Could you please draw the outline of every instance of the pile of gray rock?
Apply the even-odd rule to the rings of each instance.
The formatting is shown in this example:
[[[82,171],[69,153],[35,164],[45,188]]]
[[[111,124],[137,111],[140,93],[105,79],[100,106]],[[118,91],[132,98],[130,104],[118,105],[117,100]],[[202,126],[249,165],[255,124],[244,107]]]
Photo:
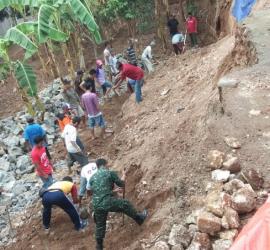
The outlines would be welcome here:
[[[0,186],[3,191],[0,196],[0,210],[1,214],[0,225],[0,245],[5,245],[10,242],[10,227],[8,219],[8,212],[12,222],[16,222],[19,220],[18,215],[22,215],[24,211],[38,200],[38,191],[41,185],[41,183],[34,173],[34,167],[31,161],[29,153],[25,150],[25,141],[23,137],[23,130],[27,125],[26,123],[27,111],[22,111],[13,116],[0,120]],[[61,93],[61,86],[59,81],[54,81],[51,85],[40,93],[40,97],[46,108],[46,111],[44,115],[44,120],[42,127],[46,130],[49,147],[55,143],[59,138],[59,134],[54,123],[56,113],[60,110],[63,100]]]

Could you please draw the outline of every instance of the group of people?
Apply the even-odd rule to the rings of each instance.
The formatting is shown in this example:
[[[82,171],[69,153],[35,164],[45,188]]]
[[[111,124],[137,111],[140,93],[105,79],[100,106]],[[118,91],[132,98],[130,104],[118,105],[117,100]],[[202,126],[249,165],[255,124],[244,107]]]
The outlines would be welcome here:
[[[130,39],[126,51],[127,62],[118,60],[113,54],[109,43],[105,43],[104,56],[104,65],[101,59],[96,60],[96,67],[90,70],[87,74],[82,70],[77,71],[75,80],[62,79],[63,87],[62,93],[64,100],[62,111],[56,114],[56,121],[67,152],[68,158],[67,164],[70,172],[75,162],[79,164],[80,185],[79,192],[76,184],[70,176],[66,176],[60,181],[55,181],[53,176],[54,168],[51,156],[47,146],[46,132],[40,125],[35,122],[33,117],[27,117],[28,126],[25,128],[24,135],[26,146],[30,153],[37,174],[43,183],[40,193],[43,206],[43,224],[46,231],[50,229],[51,212],[52,206],[57,206],[63,209],[69,216],[74,225],[75,230],[80,230],[85,226],[81,220],[78,211],[74,204],[81,206],[87,190],[88,197],[92,196],[92,203],[96,228],[96,234],[97,250],[103,249],[103,240],[105,236],[107,216],[109,212],[121,212],[134,219],[140,226],[147,217],[147,211],[138,212],[128,200],[119,197],[119,189],[115,190],[115,186],[123,189],[125,185],[126,171],[120,179],[116,173],[110,170],[105,159],[98,159],[94,161],[89,161],[83,143],[78,134],[78,129],[81,125],[84,129],[88,125],[92,139],[96,139],[95,126],[102,128],[100,137],[105,138],[106,123],[99,104],[99,98],[102,94],[105,99],[110,97],[111,90],[118,96],[118,89],[124,81],[127,81],[128,90],[135,93],[135,99],[138,104],[142,101],[142,88],[144,81],[144,70],[139,66],[133,40]],[[183,35],[178,30],[178,22],[173,15],[168,21],[168,25],[173,43],[175,54],[183,53]],[[152,55],[152,47],[156,45],[153,40],[143,51],[141,59],[148,72],[153,72]],[[187,21],[187,31],[190,35],[193,46],[197,46],[197,19],[189,14]],[[71,194],[72,200],[68,198],[67,194]]]
[[[195,49],[198,45],[197,36],[197,21],[196,17],[191,14],[193,13],[188,13],[188,16],[186,20],[186,31],[184,36],[183,33],[179,31],[178,27],[179,23],[174,14],[171,15],[168,19],[167,25],[169,29],[170,34],[172,41],[173,48],[176,55],[183,53],[185,44],[186,42],[186,35],[189,34],[191,42],[191,47],[195,47]]]
[[[130,91],[135,91],[135,99],[138,104],[142,101],[142,95],[141,90],[144,80],[144,71],[134,63],[132,64],[119,61],[113,63],[112,55],[110,54],[110,45],[105,43],[104,58],[105,68],[102,60],[96,60],[96,69],[91,69],[87,75],[81,70],[77,71],[76,77],[73,84],[71,80],[65,79],[61,79],[63,86],[62,94],[64,101],[61,111],[56,116],[55,124],[59,126],[59,131],[66,149],[68,157],[67,164],[70,174],[75,162],[78,164],[77,172],[80,176],[80,186],[78,191],[76,184],[70,176],[66,176],[60,181],[55,179],[54,174],[54,166],[51,155],[48,149],[47,144],[46,131],[30,116],[26,119],[28,124],[24,131],[24,136],[27,148],[30,153],[36,172],[43,184],[39,194],[42,199],[43,209],[43,224],[45,231],[49,232],[50,226],[52,206],[57,206],[64,210],[69,216],[74,225],[75,230],[80,231],[85,225],[79,216],[78,209],[74,204],[79,204],[80,209],[87,192],[87,197],[92,197],[92,206],[94,214],[94,221],[96,225],[96,234],[97,250],[103,249],[103,240],[105,236],[107,216],[109,212],[120,212],[125,214],[134,219],[137,224],[141,225],[147,217],[147,211],[138,212],[129,201],[119,196],[125,186],[126,174],[124,170],[122,178],[119,178],[116,172],[110,170],[105,159],[100,159],[89,161],[84,145],[78,134],[78,127],[85,128],[88,122],[91,137],[95,140],[96,136],[94,129],[98,125],[101,129],[101,133],[100,137],[104,138],[106,123],[102,112],[99,105],[99,100],[100,94],[107,98],[112,90],[117,94],[117,90],[122,83],[127,80]],[[110,80],[114,78],[114,85]],[[67,196],[71,194],[72,200]],[[115,192],[116,185],[118,187]]]

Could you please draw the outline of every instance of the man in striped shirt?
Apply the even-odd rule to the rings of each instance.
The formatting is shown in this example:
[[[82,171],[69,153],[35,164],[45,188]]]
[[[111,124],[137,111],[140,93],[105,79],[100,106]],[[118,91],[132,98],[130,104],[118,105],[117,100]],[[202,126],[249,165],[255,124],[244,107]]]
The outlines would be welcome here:
[[[129,63],[135,66],[137,66],[137,60],[135,51],[134,46],[133,40],[131,39],[130,38],[128,42],[129,46],[127,49],[127,51],[126,51]]]

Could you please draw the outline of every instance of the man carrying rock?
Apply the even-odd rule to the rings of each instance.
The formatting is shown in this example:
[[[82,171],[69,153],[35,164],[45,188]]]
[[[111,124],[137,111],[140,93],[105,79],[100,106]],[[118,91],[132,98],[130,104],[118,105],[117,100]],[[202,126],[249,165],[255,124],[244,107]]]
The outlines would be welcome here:
[[[81,120],[80,117],[74,117],[72,120],[71,124],[69,124],[65,125],[62,135],[65,141],[65,145],[68,152],[69,153],[70,161],[68,165],[69,169],[75,163],[73,162],[78,162],[80,165],[82,167],[88,164],[88,159],[84,152],[84,147],[82,143],[77,134],[77,128],[79,125]]]
[[[68,176],[63,178],[63,181],[58,181],[53,184],[43,193],[42,198],[42,203],[44,208],[43,211],[43,224],[46,231],[48,232],[50,228],[51,212],[52,206],[57,206],[61,208],[68,214],[74,225],[75,230],[79,231],[82,227],[79,215],[73,204],[78,203],[77,191],[77,187],[73,182],[72,178]],[[65,196],[71,192],[73,203]]]
[[[46,133],[42,127],[38,124],[34,122],[34,118],[32,116],[28,116],[26,119],[26,120],[28,124],[24,131],[24,137],[26,142],[26,146],[29,152],[30,152],[35,145],[35,138],[38,137],[42,137],[43,139],[44,144],[47,156],[51,161],[51,157],[47,147],[46,137]]]
[[[99,250],[103,250],[103,240],[105,236],[106,228],[106,224],[107,216],[109,212],[114,212],[123,213],[135,220],[137,224],[142,225],[145,220],[147,216],[147,212],[145,209],[142,213],[138,213],[131,203],[127,200],[117,198],[113,196],[113,190],[115,183],[118,187],[125,188],[125,183],[126,173],[124,172],[121,180],[115,172],[110,170],[106,168],[107,162],[105,159],[97,159],[96,164],[98,169],[96,173],[91,177],[90,182],[91,191],[88,193],[93,195],[92,203],[94,211],[94,218],[96,225],[96,240],[97,244],[96,249]]]
[[[52,175],[53,171],[53,167],[47,154],[45,147],[44,148],[43,143],[44,141],[43,136],[36,136],[34,140],[35,145],[32,150],[31,153],[32,161],[36,168],[36,172],[37,174],[41,179],[43,183],[43,188],[47,188],[53,183],[53,179]]]

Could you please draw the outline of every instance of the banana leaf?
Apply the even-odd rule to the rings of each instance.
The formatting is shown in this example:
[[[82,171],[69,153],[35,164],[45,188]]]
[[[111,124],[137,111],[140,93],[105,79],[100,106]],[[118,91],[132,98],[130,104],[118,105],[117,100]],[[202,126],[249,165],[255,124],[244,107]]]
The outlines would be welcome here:
[[[15,7],[16,10],[18,7],[19,6],[24,7],[22,6],[38,7],[40,4],[40,0],[0,0],[0,10],[4,9],[6,7]]]
[[[37,33],[38,27],[38,23],[33,21],[28,21],[30,22],[24,22],[16,25],[16,28],[26,35],[32,35]]]
[[[26,35],[15,27],[11,27],[7,32],[4,38],[7,40],[12,42],[16,44],[25,49],[25,60],[30,58],[31,56],[37,52],[38,48]]]
[[[15,76],[20,87],[26,91],[29,96],[33,97],[37,95],[37,85],[36,76],[31,66],[22,63],[21,61],[17,60],[13,65]]]
[[[10,47],[10,42],[7,41],[3,39],[0,39],[0,57],[2,58],[3,62],[9,62],[8,49],[9,45]]]
[[[58,42],[64,42],[68,40],[68,35],[65,33],[59,30],[54,26],[53,21],[54,15],[57,15],[57,9],[51,6],[44,4],[40,7],[38,15],[38,33],[39,43],[43,43],[47,41],[50,37],[50,39]]]
[[[81,22],[82,24],[86,25],[86,26],[95,39],[95,40],[98,44],[101,43],[102,39],[100,34],[98,25],[96,23],[92,14],[84,5],[80,0],[68,0],[68,2],[70,5],[72,11],[73,11],[75,18]]]

